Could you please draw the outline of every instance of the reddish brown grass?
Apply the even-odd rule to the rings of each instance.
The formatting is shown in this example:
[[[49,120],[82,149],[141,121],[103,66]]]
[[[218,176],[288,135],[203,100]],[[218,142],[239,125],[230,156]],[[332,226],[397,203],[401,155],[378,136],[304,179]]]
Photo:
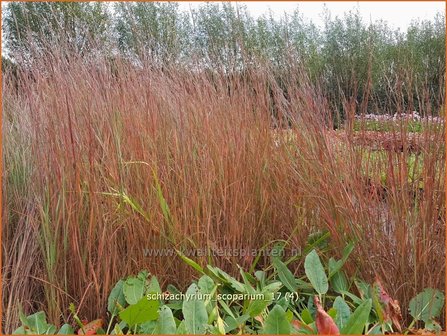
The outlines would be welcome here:
[[[174,283],[182,286],[198,275],[176,257],[144,257],[143,248],[259,248],[273,239],[288,239],[293,247],[301,247],[310,233],[320,230],[330,230],[333,249],[339,252],[349,239],[359,240],[349,267],[351,274],[360,274],[368,280],[380,275],[389,293],[400,301],[405,312],[410,298],[424,287],[444,288],[445,186],[445,159],[444,128],[422,139],[431,149],[423,153],[391,152],[376,157],[366,146],[355,146],[350,136],[338,143],[329,135],[331,111],[324,95],[309,82],[301,69],[291,69],[287,87],[289,102],[268,69],[247,70],[241,77],[175,67],[162,70],[151,69],[148,63],[138,68],[118,59],[113,69],[104,61],[57,57],[43,59],[41,66],[20,76],[17,92],[7,75],[3,85],[4,110],[3,241],[3,306],[5,331],[11,331],[17,325],[19,303],[27,313],[44,308],[51,322],[57,323],[68,317],[67,305],[74,301],[82,317],[92,319],[104,314],[108,293],[117,279],[144,268],[161,277],[163,284]],[[290,120],[292,137],[282,137],[272,129],[271,106],[281,118]],[[212,261],[229,272],[236,272],[236,263],[249,267],[250,260],[237,257],[216,258]],[[386,185],[387,194],[382,198],[371,192],[366,180],[375,185]],[[417,201],[409,191],[418,186],[424,189]],[[410,180],[412,159],[421,167]],[[197,258],[202,264],[208,261],[206,257]]]

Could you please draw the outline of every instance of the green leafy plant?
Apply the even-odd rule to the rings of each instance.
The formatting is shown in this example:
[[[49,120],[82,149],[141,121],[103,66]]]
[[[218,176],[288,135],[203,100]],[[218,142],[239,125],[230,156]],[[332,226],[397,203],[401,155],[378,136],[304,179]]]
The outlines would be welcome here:
[[[14,331],[13,334],[55,334],[57,330],[56,326],[51,324],[47,323],[46,314],[42,311],[41,311],[28,316],[23,315],[23,313],[20,313],[20,320],[22,324],[19,328]],[[73,329],[69,324],[64,324],[59,330],[56,334],[75,334]]]
[[[73,318],[79,327],[78,334],[93,334],[103,332],[107,334],[279,334],[376,334],[401,331],[399,305],[386,292],[378,279],[372,285],[358,278],[349,279],[342,268],[355,247],[352,242],[342,250],[342,258],[327,257],[328,248],[325,242],[329,236],[322,235],[318,240],[310,239],[303,255],[297,255],[287,260],[282,260],[277,253],[271,256],[271,264],[262,270],[247,272],[239,266],[240,280],[212,265],[202,266],[178,251],[182,260],[200,274],[200,278],[189,286],[184,294],[172,285],[167,285],[167,290],[163,293],[156,277],[145,271],[118,281],[112,290],[108,299],[109,324],[105,331],[99,328],[98,319],[84,326],[77,316],[74,306],[70,307]],[[444,295],[436,289],[426,289],[410,301],[410,313],[415,321],[404,331],[408,333],[415,322],[424,321],[425,329],[431,331],[440,331],[439,324],[434,320],[439,316],[444,305]],[[41,312],[21,318],[22,324],[16,333],[54,334],[57,328],[46,323],[45,314]],[[302,277],[296,277],[288,265],[301,259],[303,263]],[[70,325],[64,325],[59,332],[66,333],[75,331]],[[284,244],[278,244],[273,248],[278,252],[284,249]]]
[[[419,321],[423,321],[426,330],[437,332],[441,331],[440,325],[434,320],[440,316],[440,315],[444,306],[445,297],[444,297],[443,293],[438,290],[430,288],[426,288],[420,293],[410,301],[409,308],[411,315],[414,319],[410,326],[411,327],[415,322]]]

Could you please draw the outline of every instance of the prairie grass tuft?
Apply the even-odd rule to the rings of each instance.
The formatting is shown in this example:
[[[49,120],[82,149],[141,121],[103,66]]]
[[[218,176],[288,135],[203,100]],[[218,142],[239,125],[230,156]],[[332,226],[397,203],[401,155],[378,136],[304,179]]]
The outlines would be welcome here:
[[[198,276],[176,256],[146,256],[144,249],[260,249],[271,240],[284,239],[293,247],[303,246],[308,234],[330,231],[333,250],[339,254],[349,240],[360,241],[348,265],[349,271],[371,281],[378,275],[392,297],[398,299],[405,314],[410,299],[426,287],[444,288],[445,230],[445,126],[423,127],[418,136],[419,151],[408,150],[410,133],[405,120],[387,128],[387,136],[400,144],[399,149],[366,146],[356,140],[366,129],[353,129],[353,117],[360,109],[346,98],[344,114],[349,116],[344,129],[333,130],[335,116],[325,94],[311,82],[303,69],[291,66],[287,82],[279,84],[268,68],[249,68],[242,73],[227,74],[177,66],[156,69],[145,63],[137,66],[117,57],[112,68],[107,61],[98,59],[86,60],[52,54],[30,70],[23,70],[16,79],[6,74],[3,83],[3,306],[5,331],[16,328],[19,304],[26,313],[45,308],[49,321],[58,324],[69,316],[66,307],[74,301],[81,317],[91,320],[104,314],[108,294],[118,279],[144,268],[157,275],[163,284],[173,283],[182,287]],[[211,257],[195,257],[202,264],[211,263],[234,275],[238,273],[237,264],[249,268],[254,258],[237,256]],[[429,107],[421,103],[419,115],[432,116]],[[399,102],[401,92],[391,91],[388,99]],[[399,111],[381,111],[392,115],[409,111]]]

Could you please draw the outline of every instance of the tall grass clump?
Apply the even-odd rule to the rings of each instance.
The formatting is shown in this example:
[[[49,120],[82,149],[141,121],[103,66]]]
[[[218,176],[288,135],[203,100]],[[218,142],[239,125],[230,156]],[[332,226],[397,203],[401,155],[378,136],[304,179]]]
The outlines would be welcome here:
[[[388,134],[387,144],[376,150],[361,140],[370,135],[367,131],[353,132],[353,116],[361,114],[363,108],[352,99],[344,96],[344,114],[348,117],[345,130],[334,130],[335,113],[322,88],[310,80],[304,68],[289,61],[286,76],[279,83],[268,62],[231,72],[174,64],[155,68],[150,61],[133,62],[118,56],[111,61],[99,56],[84,59],[56,48],[16,74],[6,73],[3,80],[3,185],[2,224],[4,329],[10,331],[17,326],[19,308],[26,312],[45,310],[50,321],[59,324],[68,318],[68,306],[73,301],[82,317],[92,319],[104,314],[108,293],[119,278],[145,268],[165,281],[183,286],[196,276],[187,265],[181,263],[174,250],[199,249],[214,251],[221,249],[259,249],[275,239],[286,239],[291,247],[300,248],[311,233],[330,231],[333,251],[339,254],[348,240],[360,241],[349,265],[350,272],[368,279],[380,277],[391,296],[399,300],[405,314],[410,299],[425,287],[444,288],[445,228],[445,126],[427,127],[417,136],[418,150],[410,148],[411,135],[404,119],[398,120]],[[249,267],[254,259],[246,256],[198,256],[192,257],[200,263],[210,262],[235,275],[237,264]],[[388,89],[389,100],[399,109],[381,112],[400,115],[410,112],[401,100],[403,95],[402,86]],[[432,111],[428,91],[419,93],[419,113],[423,116],[437,115],[438,111]],[[145,249],[166,249],[175,253],[166,256],[147,255]],[[408,79],[401,75],[397,83],[404,84]]]

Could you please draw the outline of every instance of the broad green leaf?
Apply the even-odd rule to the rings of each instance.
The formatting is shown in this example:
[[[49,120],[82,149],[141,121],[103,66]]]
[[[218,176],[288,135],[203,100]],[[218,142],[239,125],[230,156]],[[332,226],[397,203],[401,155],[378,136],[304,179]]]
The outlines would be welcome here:
[[[409,308],[411,316],[416,320],[421,320],[426,323],[430,320],[439,316],[441,312],[444,305],[444,294],[438,290],[430,288],[426,288],[420,293],[410,301]]]
[[[131,305],[119,313],[119,317],[131,327],[137,324],[142,324],[142,323],[157,319],[159,314],[158,315],[159,301],[157,300],[149,300],[145,297],[143,297],[135,304]]]
[[[167,306],[163,306],[160,310],[155,333],[158,334],[175,334],[176,332],[176,326],[174,318],[172,312]]]
[[[238,316],[236,319],[237,323],[240,325],[244,324],[249,318],[249,315],[245,314],[244,315]]]
[[[304,323],[309,324],[313,322],[314,322],[314,320],[310,311],[307,307],[306,309],[302,310],[301,315],[301,317]]]
[[[258,316],[260,314],[266,309],[268,305],[270,305],[273,300],[273,294],[271,293],[263,293],[263,298],[261,299],[257,299],[251,300],[247,309],[247,314],[249,314],[251,318],[252,317]]]
[[[265,320],[264,328],[259,332],[262,334],[274,334],[278,335],[283,334],[290,334],[291,329],[290,328],[290,324],[287,320],[286,313],[282,307],[277,304],[270,312]]]
[[[337,314],[337,310],[336,309],[332,307],[333,308],[330,308],[327,312],[327,314],[331,317],[333,318],[331,319],[335,319],[335,318]]]
[[[157,334],[156,329],[158,324],[157,321],[153,320],[146,322],[141,324],[139,327],[139,332],[142,334],[146,334],[150,335]]]
[[[246,322],[250,317],[247,313],[243,315],[236,318],[234,316],[230,315],[228,315],[225,319],[225,333],[227,334],[235,329],[239,326],[245,324]]]
[[[278,300],[277,299],[276,304],[280,306],[281,306],[286,312],[289,307],[289,303],[291,303],[291,299],[289,299],[284,296],[283,296]]]
[[[369,315],[371,311],[372,304],[372,300],[368,299],[358,306],[356,310],[352,313],[341,332],[341,334],[348,334],[352,335],[353,334],[357,335],[363,333],[365,326],[368,322]]]
[[[255,277],[248,272],[244,271],[244,276],[251,285],[255,285],[257,284],[257,280],[256,277]]]
[[[131,277],[126,280],[123,285],[123,292],[126,300],[129,305],[131,305],[135,304],[140,301],[143,297],[145,292],[145,280],[142,279],[138,277],[137,278],[133,277]]]
[[[169,305],[171,309],[180,310],[181,310],[183,301],[181,299],[179,300],[169,300]],[[171,294],[181,294],[181,293],[176,287],[171,284],[169,284],[166,289]]]
[[[226,314],[234,318],[235,320],[236,318],[235,316],[229,307],[225,302],[224,300],[219,300],[218,302],[222,307]]]
[[[347,291],[342,291],[339,293],[345,296],[348,296],[356,305],[360,305],[363,302],[362,299],[361,299],[355,295]]]
[[[333,308],[335,308],[337,312],[335,319],[335,322],[340,330],[342,330],[346,324],[351,314],[351,311],[349,307],[345,301],[342,297],[338,296],[335,300],[333,304]]]
[[[218,274],[219,274],[224,277],[227,282],[229,283],[232,288],[238,292],[243,293],[247,292],[246,291],[244,284],[243,284],[231,276],[227,273],[220,269],[217,269]]]
[[[224,322],[225,328],[225,334],[227,334],[229,333],[238,327],[238,325],[237,320],[233,317],[229,315],[228,314],[225,318]]]
[[[351,242],[344,248],[343,252],[342,259],[335,261],[332,257],[331,259],[333,260],[332,264],[330,259],[329,266],[329,274],[328,278],[330,279],[339,271],[340,271],[343,266],[347,260],[349,256],[353,250],[355,246],[353,242]]]
[[[167,291],[173,294],[179,294],[182,292],[173,285],[172,284],[168,284],[166,290],[167,288]]]
[[[263,286],[266,278],[266,273],[263,271],[257,271],[254,273],[256,278],[260,283],[262,287]]]
[[[24,327],[22,326],[20,326],[20,327],[16,329],[16,330],[11,333],[14,335],[23,335],[27,334],[27,333]]]
[[[181,310],[182,308],[183,301],[171,301],[171,303],[164,304],[167,306],[172,310],[174,311]]]
[[[436,333],[438,334],[441,333],[442,329],[442,328],[439,323],[433,320],[428,320],[430,321],[425,322],[425,329]]]
[[[278,274],[279,279],[280,279],[283,284],[289,291],[294,292],[297,290],[297,287],[294,275],[293,274],[283,262],[278,258],[273,258],[272,261],[275,268]]]
[[[186,326],[185,325],[184,321],[181,321],[177,328],[176,334],[187,334]]]
[[[49,324],[48,327],[46,334],[52,335],[56,334],[57,329],[56,326]],[[99,328],[98,330],[100,330]]]
[[[155,276],[152,276],[148,286],[147,292],[150,293],[156,293],[161,294],[162,292],[161,288],[157,279]]]
[[[313,288],[313,287],[310,283],[306,282],[301,279],[297,278],[296,280],[297,288],[303,290],[312,290]]]
[[[279,291],[283,285],[281,282],[277,281],[275,281],[265,286],[262,290],[262,292],[267,293],[269,292],[274,294],[275,293]]]
[[[330,280],[331,285],[332,289],[338,293],[347,292],[349,289],[348,281],[344,272],[340,270],[334,274]]]
[[[119,280],[114,287],[111,292],[108,298],[108,304],[107,308],[110,313],[114,315],[117,315],[119,310],[118,311],[117,303],[122,306],[126,305],[126,301],[123,290],[124,281],[123,280]]]
[[[28,316],[27,317],[27,324],[32,331],[38,334],[45,334],[49,328],[51,326],[47,325],[45,312],[41,311]]]
[[[229,284],[227,280],[224,277],[224,276],[219,273],[219,269],[210,265],[207,265],[206,268],[206,274],[212,278],[215,283],[220,284]]]
[[[198,281],[198,286],[202,294],[210,294],[213,290],[215,286],[213,279],[206,275],[203,275]]]
[[[206,330],[206,326],[208,321],[208,316],[204,301],[199,299],[199,289],[196,284],[191,284],[186,293],[186,297],[183,303],[183,313],[186,331],[190,334],[204,334]]]
[[[240,273],[244,282],[245,287],[245,291],[250,294],[255,294],[256,292],[256,290],[252,287],[252,283],[250,281],[249,277],[250,275],[246,272],[239,266]]]
[[[60,329],[57,334],[73,335],[75,333],[72,327],[68,324],[64,324]]]
[[[323,266],[317,253],[314,249],[306,256],[304,266],[306,275],[314,288],[319,294],[323,294],[327,293],[328,289],[328,279],[325,273]]]
[[[208,270],[211,271],[211,274],[223,283],[230,285],[236,291],[241,293],[245,293],[246,291],[244,284],[243,284],[232,277],[224,271],[216,267],[210,266],[212,265],[207,265]]]

